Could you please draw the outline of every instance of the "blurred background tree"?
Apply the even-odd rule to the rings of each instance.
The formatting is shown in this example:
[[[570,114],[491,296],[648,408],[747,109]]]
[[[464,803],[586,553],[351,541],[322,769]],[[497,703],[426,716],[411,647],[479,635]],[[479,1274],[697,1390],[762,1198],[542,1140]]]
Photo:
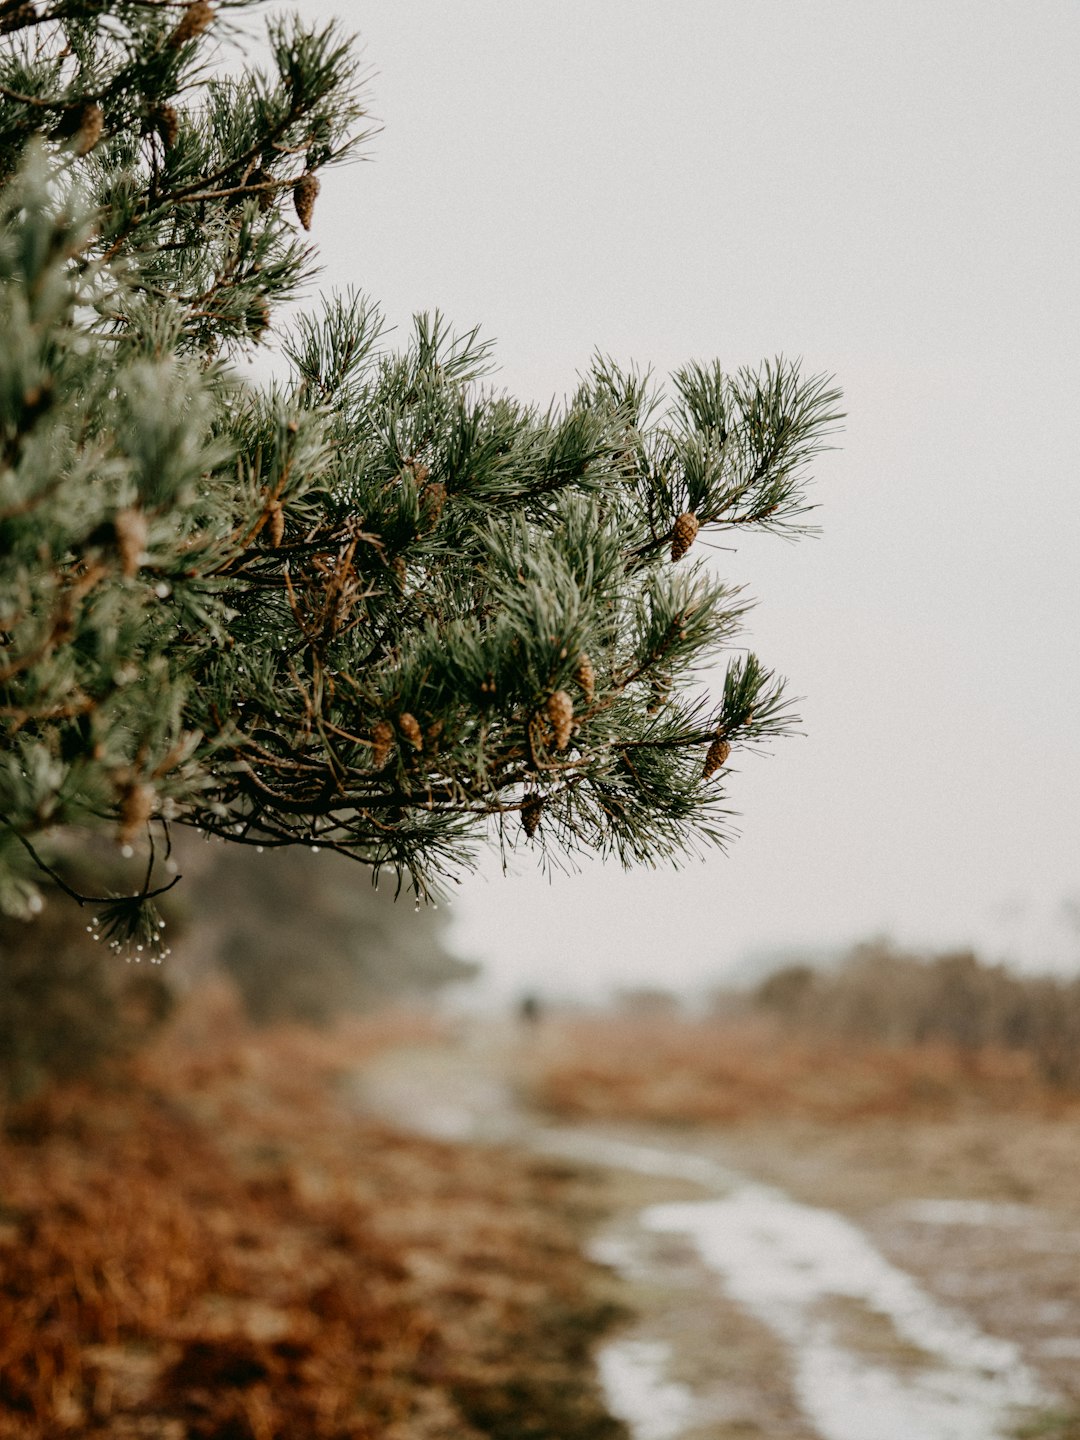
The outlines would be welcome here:
[[[385,1003],[430,996],[437,989],[472,978],[477,967],[453,955],[447,945],[445,912],[429,905],[415,909],[395,904],[392,885],[374,889],[346,858],[296,848],[259,856],[235,846],[216,854],[193,884],[200,967],[208,962],[236,983],[249,1016],[260,1024],[279,1019],[325,1024],[340,1014],[366,1010]],[[195,947],[183,944],[181,952],[189,956]]]
[[[600,356],[565,405],[541,411],[482,385],[489,349],[474,331],[456,336],[440,316],[418,317],[410,343],[388,350],[377,311],[359,296],[332,297],[281,335],[285,377],[261,389],[240,376],[233,361],[273,337],[274,311],[311,277],[320,170],[350,155],[366,135],[355,50],[338,29],[278,18],[268,23],[269,67],[230,71],[219,63],[236,15],[255,0],[146,4],[143,0],[0,2],[0,508],[0,907],[28,917],[41,908],[40,875],[79,899],[87,894],[48,863],[41,840],[102,828],[145,862],[140,883],[100,904],[101,932],[115,946],[161,943],[154,898],[175,883],[165,867],[176,824],[258,848],[315,847],[356,858],[426,896],[463,866],[494,825],[502,844],[616,855],[624,864],[670,859],[727,835],[721,776],[735,747],[782,735],[795,721],[780,681],[751,654],[736,654],[715,697],[695,677],[737,633],[748,602],[688,554],[702,529],[805,529],[807,468],[838,420],[838,391],[783,359],[733,374],[696,362],[675,374],[671,395]]]

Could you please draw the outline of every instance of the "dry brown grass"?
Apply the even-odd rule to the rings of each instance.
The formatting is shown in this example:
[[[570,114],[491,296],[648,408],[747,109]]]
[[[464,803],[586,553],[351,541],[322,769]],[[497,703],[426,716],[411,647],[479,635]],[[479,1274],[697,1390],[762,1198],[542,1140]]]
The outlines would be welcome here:
[[[605,1416],[589,1376],[588,1349],[608,1313],[591,1295],[592,1273],[579,1254],[573,1220],[582,1201],[572,1175],[507,1153],[408,1139],[355,1117],[337,1080],[384,1046],[423,1037],[422,1021],[356,1021],[326,1037],[295,1029],[254,1035],[221,999],[190,1011],[131,1079],[65,1087],[10,1113],[0,1149],[0,1434],[5,1440],[146,1437],[158,1440],[469,1440],[478,1436],[614,1440],[624,1431]]]
[[[882,1041],[907,1045],[937,1042],[972,1053],[1006,1050],[1025,1055],[1034,1073],[1050,1086],[1080,1094],[1080,978],[1019,975],[1001,965],[985,964],[970,950],[929,955],[905,954],[882,941],[856,946],[838,968],[824,971],[796,965],[769,976],[755,992],[753,1003],[803,1032],[832,1035],[853,1042]]]
[[[1076,1105],[1039,1079],[1030,1055],[989,1047],[973,1050],[940,1040],[919,1044],[895,1044],[796,1031],[769,1016],[749,1014],[739,1018],[682,1019],[670,1016],[632,1014],[556,1020],[531,1061],[529,1083],[532,1096],[542,1107],[561,1116],[632,1119],[684,1124],[726,1124],[765,1117],[791,1116],[821,1121],[851,1121],[878,1116],[939,1115],[963,1106],[997,1109],[1034,1106],[1055,1111]]]

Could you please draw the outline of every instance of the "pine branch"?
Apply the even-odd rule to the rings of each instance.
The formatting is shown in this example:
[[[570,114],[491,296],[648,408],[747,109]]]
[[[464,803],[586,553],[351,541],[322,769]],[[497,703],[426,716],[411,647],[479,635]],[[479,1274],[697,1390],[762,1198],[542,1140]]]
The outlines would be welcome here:
[[[794,535],[807,529],[809,469],[839,422],[837,390],[783,358],[731,374],[717,364],[684,366],[665,387],[600,355],[567,403],[542,411],[490,387],[491,348],[477,329],[456,333],[442,314],[420,315],[401,346],[390,348],[377,307],[357,294],[333,297],[283,338],[288,378],[262,390],[230,370],[229,358],[261,342],[314,259],[298,229],[311,225],[315,173],[353,153],[366,132],[357,61],[336,29],[278,23],[271,74],[210,75],[207,13],[140,0],[69,0],[36,10],[32,28],[0,0],[0,265],[0,579],[0,811],[22,840],[0,850],[0,904],[26,901],[11,857],[41,833],[92,824],[132,843],[152,821],[187,824],[239,844],[314,844],[396,872],[423,895],[471,861],[491,822],[554,864],[587,849],[634,864],[676,859],[731,833],[721,782],[733,751],[788,734],[798,722],[777,679],[750,655],[730,662],[719,698],[702,694],[700,677],[735,645],[748,606],[739,589],[712,579],[692,548],[711,535],[750,527]],[[146,933],[150,870],[142,894],[116,899],[111,938]]]

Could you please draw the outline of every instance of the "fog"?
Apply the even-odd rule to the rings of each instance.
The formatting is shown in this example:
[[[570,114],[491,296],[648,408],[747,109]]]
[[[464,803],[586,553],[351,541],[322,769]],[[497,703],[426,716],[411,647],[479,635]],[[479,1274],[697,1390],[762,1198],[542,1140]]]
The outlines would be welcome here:
[[[356,285],[378,299],[400,330],[415,310],[440,308],[462,329],[478,324],[497,341],[497,384],[543,403],[567,394],[595,347],[663,374],[686,359],[718,356],[731,367],[783,352],[842,384],[848,418],[837,449],[818,461],[813,492],[821,535],[793,545],[765,536],[713,551],[714,563],[760,598],[745,639],[800,695],[804,737],[781,742],[770,757],[738,755],[728,790],[740,834],[730,850],[676,871],[624,875],[608,864],[545,877],[523,849],[508,880],[492,854],[454,898],[458,947],[488,965],[490,991],[505,996],[527,986],[583,995],[626,984],[702,985],[754,954],[791,946],[831,947],[874,933],[921,945],[971,944],[1029,967],[1070,967],[1080,958],[1077,928],[1080,685],[1077,448],[1077,66],[1080,14],[1073,4],[935,4],[611,3],[320,3],[305,12],[338,16],[362,38],[371,110],[384,127],[365,147],[366,161],[326,176],[313,230],[325,265],[321,287]]]

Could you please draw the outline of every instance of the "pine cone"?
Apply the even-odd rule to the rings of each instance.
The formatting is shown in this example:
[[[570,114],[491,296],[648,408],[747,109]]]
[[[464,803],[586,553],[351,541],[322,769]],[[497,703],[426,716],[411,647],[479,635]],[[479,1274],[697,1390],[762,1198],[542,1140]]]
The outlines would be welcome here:
[[[382,769],[389,758],[394,741],[394,732],[392,727],[387,721],[383,720],[376,723],[372,732],[373,762],[376,769]]]
[[[80,157],[89,154],[100,141],[104,128],[104,111],[98,103],[91,101],[84,105],[79,116],[79,127],[75,134],[73,142],[74,153]]]
[[[168,104],[162,104],[155,107],[153,111],[153,121],[166,149],[171,149],[176,143],[179,131],[179,116],[174,107]]]
[[[404,556],[398,554],[391,563],[391,570],[399,586],[403,589],[407,583],[408,573],[407,563]]]
[[[424,485],[420,498],[422,510],[429,524],[433,528],[437,525],[441,517],[447,496],[446,486],[441,482],[433,481]]]
[[[257,296],[250,305],[246,319],[247,327],[253,338],[259,339],[269,327],[271,316],[270,306],[265,296]]]
[[[591,659],[588,654],[583,652],[579,657],[574,674],[575,679],[582,691],[586,704],[591,704],[595,691],[595,672]]]
[[[398,727],[403,736],[415,750],[420,751],[423,747],[423,735],[419,724],[411,713],[405,712],[398,717]]]
[[[674,524],[671,551],[671,561],[677,561],[685,555],[692,545],[699,531],[699,523],[696,516],[693,512],[684,512],[677,517]]]
[[[726,740],[718,736],[711,744],[706,756],[703,769],[703,779],[707,780],[724,766],[731,752],[731,746]]]
[[[569,742],[571,736],[574,716],[573,702],[569,694],[564,690],[557,690],[549,698],[546,704],[546,712],[554,732],[555,750],[563,750]]]
[[[153,814],[155,798],[155,793],[152,787],[146,784],[128,784],[123,790],[120,803],[120,825],[118,833],[118,843],[122,845],[130,845],[140,838],[143,829]]]
[[[114,518],[114,527],[117,547],[124,576],[130,578],[136,574],[142,565],[148,536],[147,520],[141,509],[133,508],[118,512]]]
[[[274,499],[268,503],[266,512],[268,517],[267,522],[268,537],[273,548],[280,546],[284,535],[285,521],[284,508],[279,500]]]
[[[523,802],[520,812],[521,823],[527,837],[531,839],[535,834],[539,826],[544,804],[542,797],[536,796],[530,796]]]
[[[320,183],[317,176],[309,171],[300,177],[293,187],[293,196],[296,213],[304,229],[310,231],[315,200],[320,190]]]
[[[425,737],[426,742],[428,749],[432,751],[436,749],[444,729],[444,720],[437,719],[428,726]]]
[[[209,27],[214,17],[213,7],[205,0],[194,0],[187,7],[182,18],[170,36],[167,43],[169,48],[175,50],[201,35]]]

